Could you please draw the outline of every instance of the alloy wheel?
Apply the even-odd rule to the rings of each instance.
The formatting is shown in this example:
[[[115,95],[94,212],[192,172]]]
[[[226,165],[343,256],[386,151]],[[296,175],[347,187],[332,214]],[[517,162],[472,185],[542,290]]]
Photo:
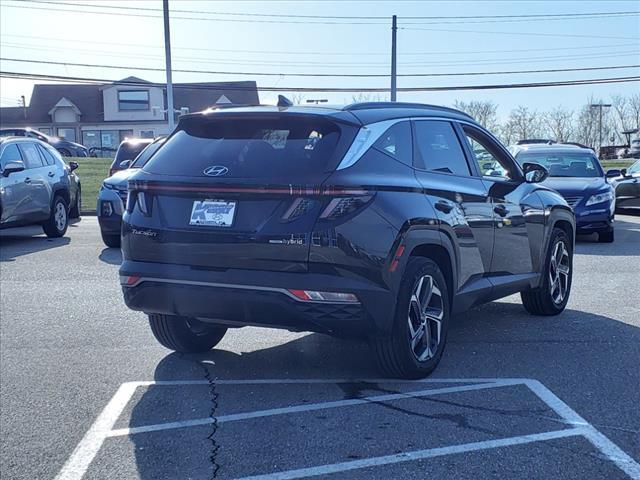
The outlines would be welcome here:
[[[552,251],[552,255],[550,260],[549,273],[549,278],[550,292],[553,302],[557,305],[561,304],[565,298],[567,294],[569,286],[570,262],[568,251],[564,242],[560,240],[555,245]]]
[[[65,205],[61,202],[57,202],[55,209],[54,216],[56,227],[61,233],[65,228],[67,221],[67,214]]]
[[[412,294],[409,307],[408,318],[410,348],[415,358],[420,362],[424,362],[435,356],[441,341],[442,323],[444,312],[442,293],[432,276],[426,274],[417,281]]]

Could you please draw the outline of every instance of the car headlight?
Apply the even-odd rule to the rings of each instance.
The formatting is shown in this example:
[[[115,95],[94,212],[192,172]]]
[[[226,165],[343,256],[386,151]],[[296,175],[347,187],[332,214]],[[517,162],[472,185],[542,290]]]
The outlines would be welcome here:
[[[610,191],[607,192],[599,193],[591,196],[587,201],[585,205],[586,206],[612,201],[614,197],[613,193]]]

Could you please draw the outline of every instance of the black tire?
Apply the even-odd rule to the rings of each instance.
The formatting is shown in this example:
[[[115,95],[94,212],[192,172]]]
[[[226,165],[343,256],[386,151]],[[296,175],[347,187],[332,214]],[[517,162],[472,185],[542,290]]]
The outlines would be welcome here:
[[[598,233],[598,242],[601,243],[610,243],[614,242],[614,230],[612,227],[610,230]]]
[[[400,286],[396,310],[393,321],[392,331],[388,337],[373,338],[371,344],[380,367],[385,374],[395,377],[410,379],[422,378],[427,376],[436,368],[444,351],[450,315],[449,293],[445,278],[437,264],[431,259],[420,257],[412,257],[409,261]],[[430,326],[431,333],[428,339],[423,338],[424,342],[417,342],[416,346],[412,348],[411,331],[410,323],[415,304],[412,300],[415,291],[420,284],[420,280],[427,281],[428,276],[440,292],[440,299],[432,292],[428,306],[435,301],[434,311],[440,308],[442,313],[440,319],[439,338],[434,339],[432,327],[438,328],[432,319]],[[430,354],[421,360],[415,352],[415,348],[425,348],[427,341],[430,345],[429,350]],[[423,308],[418,304],[419,310]]]
[[[79,188],[77,193],[76,200],[74,205],[71,209],[69,213],[69,217],[72,218],[80,218],[81,214],[81,189]]]
[[[70,151],[64,148],[60,148],[62,149],[58,149],[59,152],[62,156],[67,157],[71,157],[71,155]]]
[[[104,243],[107,247],[114,248],[120,248],[121,246],[121,238],[119,234],[105,234],[105,233],[101,231],[101,236]]]
[[[53,238],[62,237],[66,232],[68,225],[68,206],[63,197],[56,195],[53,201],[50,216],[48,220],[42,224],[43,231],[48,237]]]
[[[568,301],[571,289],[573,266],[573,246],[566,232],[562,229],[554,228],[552,234],[546,256],[542,278],[542,284],[537,288],[521,292],[521,297],[524,308],[531,314],[536,315],[550,316],[559,314],[564,310]],[[556,247],[561,241],[564,246],[568,254],[567,262],[569,270],[566,279],[566,283],[563,284],[559,274],[554,274],[559,270],[551,270],[552,257],[554,252],[557,252]],[[551,290],[552,283],[551,276],[558,279],[558,285],[565,285],[565,293],[559,301],[553,297],[557,289]]]
[[[178,352],[189,353],[197,353],[209,351],[219,343],[225,335],[227,328],[221,326],[206,324],[197,320],[184,317],[164,315],[160,314],[149,314],[149,321],[152,332],[159,343],[167,348]]]

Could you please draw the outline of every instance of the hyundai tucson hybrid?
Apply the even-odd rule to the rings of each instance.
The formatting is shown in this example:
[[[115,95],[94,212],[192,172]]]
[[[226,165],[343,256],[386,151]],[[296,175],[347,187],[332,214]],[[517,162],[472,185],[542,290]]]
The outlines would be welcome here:
[[[520,291],[525,310],[538,315],[556,315],[566,307],[571,287],[575,223],[573,210],[559,194],[540,183],[548,175],[544,166],[518,163],[492,135],[465,114],[448,108],[416,104],[366,103],[339,108],[295,107],[246,107],[185,115],[160,150],[130,178],[126,213],[123,218],[121,281],[125,301],[129,308],[147,313],[152,331],[160,344],[179,352],[202,352],[213,348],[230,328],[254,325],[368,339],[380,365],[388,375],[410,378],[427,376],[441,359],[452,314]],[[481,152],[482,162],[500,163],[502,175],[484,176],[477,158]]]
[[[593,150],[587,147],[574,144],[552,144],[527,144],[515,146],[512,150],[518,163],[522,165],[526,162],[536,163],[545,166],[549,172],[549,176],[544,184],[560,193],[574,210],[576,217],[577,234],[586,234],[597,233],[599,242],[609,243],[614,241],[614,217],[616,201],[614,188],[607,178]]]
[[[111,247],[120,248],[120,243],[121,223],[126,204],[128,180],[139,168],[142,168],[164,141],[166,137],[160,137],[146,146],[138,156],[133,161],[130,166],[126,169],[118,171],[108,178],[104,180],[98,195],[97,202],[97,215],[103,241],[107,247]]]
[[[69,176],[78,165],[72,161],[68,167],[54,148],[36,139],[20,137],[0,138],[0,228],[6,228],[37,224],[41,226],[48,237],[62,237],[67,230],[70,213],[70,205],[78,205],[80,190]]]

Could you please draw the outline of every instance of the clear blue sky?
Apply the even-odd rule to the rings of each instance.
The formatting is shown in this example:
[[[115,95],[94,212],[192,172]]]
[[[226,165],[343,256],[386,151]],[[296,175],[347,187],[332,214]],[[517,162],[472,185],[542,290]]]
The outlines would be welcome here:
[[[310,1],[217,2],[172,0],[169,7],[174,10],[196,10],[210,12],[306,15],[361,16],[398,16],[398,74],[566,68],[640,64],[640,15],[603,18],[500,22],[445,20],[408,20],[405,16],[512,15],[640,11],[640,1],[542,1],[392,2],[386,1],[346,2]],[[389,73],[390,20],[368,20],[374,25],[336,25],[295,17],[282,24],[276,18],[174,13],[171,21],[174,68],[223,71],[297,73]],[[95,78],[118,79],[133,75],[152,81],[164,82],[164,73],[140,71],[138,67],[163,67],[163,19],[132,15],[161,15],[142,8],[161,8],[161,1],[100,1],[84,0],[76,3],[103,6],[99,9],[77,5],[70,7],[0,0],[1,57],[125,66],[121,69],[42,65],[2,61],[1,70]],[[488,99],[499,103],[501,116],[520,103],[534,109],[548,109],[558,105],[576,109],[592,95],[603,99],[612,94],[640,93],[640,83],[620,84],[472,92],[400,93],[398,100],[427,102],[447,105],[459,100]],[[622,70],[467,77],[399,78],[398,87],[530,82],[639,75],[640,68]],[[174,73],[175,82],[255,79],[260,86],[332,87],[387,87],[389,78],[264,77],[260,76]],[[21,94],[30,97],[32,81],[0,79],[0,95],[3,106],[16,105]],[[305,98],[327,98],[332,103],[350,102],[353,94],[339,93],[305,94]],[[105,6],[141,7],[140,11],[111,9]],[[261,93],[262,101],[272,100],[275,94]],[[264,20],[274,23],[238,22],[233,20]],[[182,15],[210,20],[187,20]],[[97,11],[118,13],[114,15],[98,15]]]

